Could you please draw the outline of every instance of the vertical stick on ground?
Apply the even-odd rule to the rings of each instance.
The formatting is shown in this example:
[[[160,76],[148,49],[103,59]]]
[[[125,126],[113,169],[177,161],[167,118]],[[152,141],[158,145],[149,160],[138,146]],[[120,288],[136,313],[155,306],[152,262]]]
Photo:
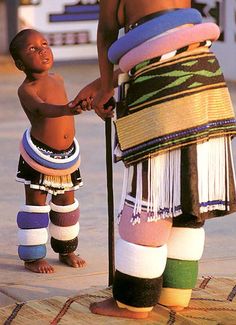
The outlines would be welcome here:
[[[111,131],[112,127],[111,118],[107,118],[105,121],[105,125],[106,147],[106,158],[107,180],[107,192],[108,214],[108,243],[109,265],[109,274],[108,285],[111,286],[113,282],[114,268],[114,211],[113,188],[113,179],[112,156],[112,150]]]
[[[113,283],[114,271],[114,210],[113,187],[113,175],[112,160],[113,162],[112,155],[112,125],[111,118],[106,118],[105,123],[105,127],[106,149],[106,158],[107,180],[107,191],[108,213],[108,242],[109,264],[109,275],[108,284],[110,287]],[[109,107],[115,108],[116,104],[114,97],[111,97],[108,102],[103,105],[105,109]]]

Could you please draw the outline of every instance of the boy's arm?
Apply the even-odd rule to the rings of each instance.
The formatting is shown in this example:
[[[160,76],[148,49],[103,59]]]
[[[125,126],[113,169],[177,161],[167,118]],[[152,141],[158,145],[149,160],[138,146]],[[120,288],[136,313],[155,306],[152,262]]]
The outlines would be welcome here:
[[[24,109],[31,113],[31,114],[36,115],[43,117],[51,117],[51,118],[71,115],[80,114],[82,111],[79,105],[75,107],[71,108],[68,103],[63,105],[59,105],[47,103],[42,100],[35,92],[33,88],[25,86],[22,85],[19,89],[18,91],[18,95],[21,103]]]

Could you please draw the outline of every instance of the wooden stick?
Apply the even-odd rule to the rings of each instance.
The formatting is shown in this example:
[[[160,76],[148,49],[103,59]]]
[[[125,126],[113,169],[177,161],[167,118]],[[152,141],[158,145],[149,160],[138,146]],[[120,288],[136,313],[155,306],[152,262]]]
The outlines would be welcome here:
[[[114,262],[114,209],[113,186],[113,175],[112,142],[112,123],[111,118],[105,118],[105,128],[106,150],[106,160],[107,182],[107,194],[108,216],[108,245],[109,267],[109,271],[108,284],[110,287],[113,283],[114,271],[115,271]],[[115,101],[113,97],[104,105],[104,108],[111,106],[115,107]]]

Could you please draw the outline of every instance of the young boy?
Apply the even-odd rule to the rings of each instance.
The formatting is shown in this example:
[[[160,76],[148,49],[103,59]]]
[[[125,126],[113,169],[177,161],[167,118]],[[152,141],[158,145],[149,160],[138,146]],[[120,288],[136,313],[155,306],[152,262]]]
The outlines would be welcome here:
[[[18,95],[22,106],[32,126],[25,131],[20,144],[20,158],[16,180],[25,184],[25,204],[21,208],[17,216],[19,245],[18,250],[19,257],[24,261],[25,268],[33,272],[42,273],[51,273],[55,270],[44,258],[46,254],[46,244],[48,237],[47,228],[50,220],[49,231],[51,235],[51,245],[54,251],[59,254],[59,260],[63,263],[73,267],[83,267],[87,263],[74,253],[78,245],[79,223],[79,205],[74,196],[74,191],[82,185],[79,168],[80,158],[79,146],[75,136],[74,115],[82,112],[82,105],[71,105],[68,101],[62,77],[49,71],[53,64],[53,55],[46,39],[41,33],[32,29],[26,29],[19,32],[11,42],[9,50],[17,68],[25,73],[26,77],[18,90]],[[47,193],[52,195],[50,203],[46,203]]]

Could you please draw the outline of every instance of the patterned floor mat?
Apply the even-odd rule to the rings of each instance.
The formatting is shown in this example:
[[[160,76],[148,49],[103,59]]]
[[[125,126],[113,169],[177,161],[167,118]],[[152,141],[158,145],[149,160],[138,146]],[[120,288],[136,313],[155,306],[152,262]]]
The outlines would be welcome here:
[[[0,309],[0,324],[9,325],[44,325],[48,324],[53,325],[90,325],[110,324],[114,325],[118,324],[131,325],[133,324],[154,325],[190,325],[194,324],[205,325],[236,325],[236,279],[228,278],[222,278],[204,277],[199,280],[197,285],[193,292],[192,298],[189,307],[180,313],[176,313],[166,308],[157,305],[153,310],[148,319],[144,320],[136,320],[124,319],[112,317],[112,318],[91,314],[89,310],[90,303],[111,297],[111,289],[106,289],[102,290],[69,298],[70,297],[54,297],[49,299],[19,303],[5,307]]]

